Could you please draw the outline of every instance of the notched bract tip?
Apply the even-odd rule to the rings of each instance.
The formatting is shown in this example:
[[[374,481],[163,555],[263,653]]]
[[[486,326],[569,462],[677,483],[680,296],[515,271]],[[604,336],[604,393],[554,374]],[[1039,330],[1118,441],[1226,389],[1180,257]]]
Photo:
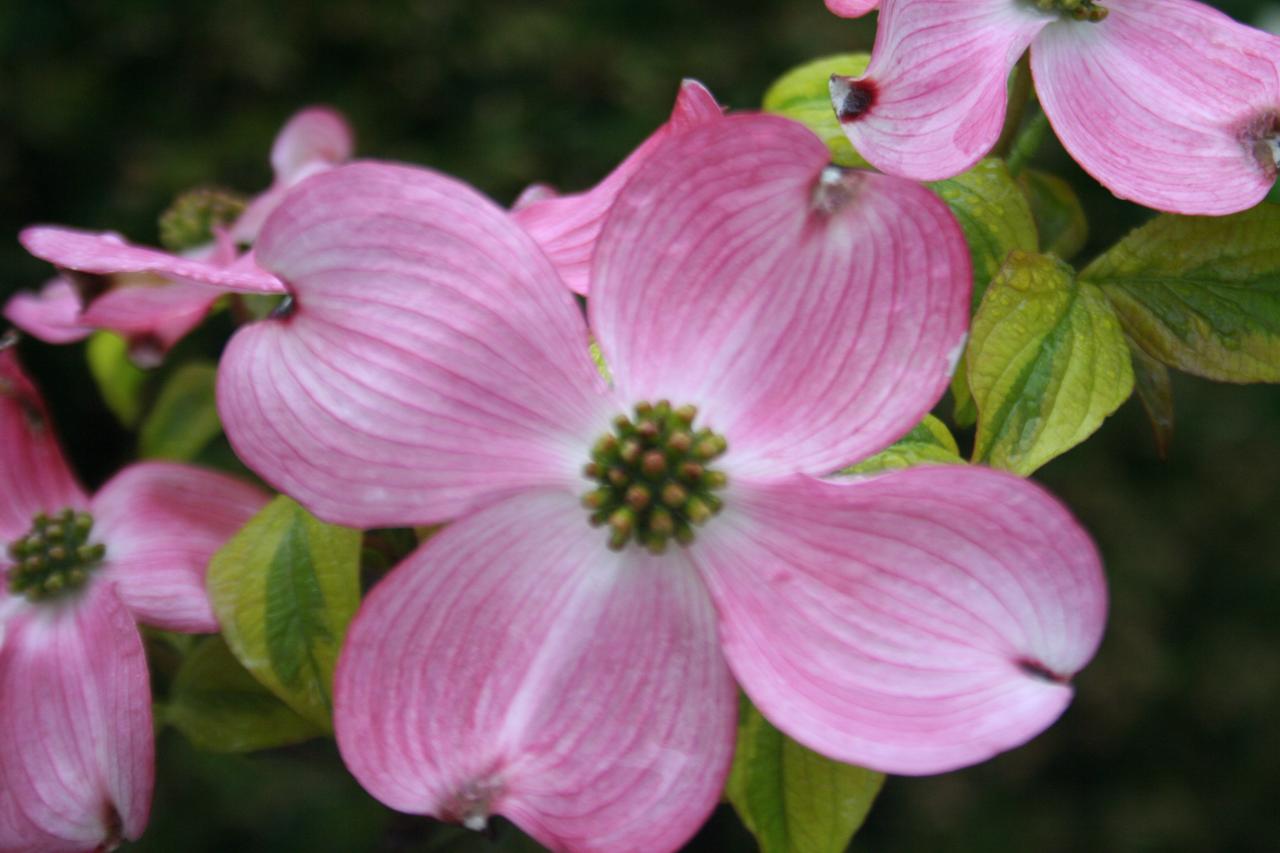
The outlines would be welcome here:
[[[855,170],[848,169],[829,163],[819,174],[813,188],[811,206],[814,211],[829,216],[834,215],[849,203],[856,194],[858,176]]]
[[[876,84],[868,79],[862,79],[834,74],[829,78],[829,91],[837,117],[842,124],[850,123],[863,117],[875,104],[878,92]]]

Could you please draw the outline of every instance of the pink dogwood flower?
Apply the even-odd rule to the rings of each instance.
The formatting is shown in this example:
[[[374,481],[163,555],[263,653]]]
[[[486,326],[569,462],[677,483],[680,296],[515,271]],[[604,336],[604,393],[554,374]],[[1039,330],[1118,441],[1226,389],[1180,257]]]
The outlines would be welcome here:
[[[566,284],[578,294],[587,295],[592,254],[608,211],[623,186],[667,137],[703,123],[722,117],[723,111],[709,90],[698,81],[687,79],[682,82],[670,119],[649,137],[601,182],[590,190],[581,193],[559,196],[547,185],[536,184],[527,189],[513,207],[514,218],[538,243],[557,268]]]
[[[137,622],[181,632],[213,632],[219,630],[204,589],[204,573],[211,555],[266,502],[260,490],[224,475],[169,463],[140,463],[124,469],[91,498],[80,488],[61,454],[45,406],[10,349],[0,350],[0,544],[0,713],[0,852],[53,853],[106,850],[141,835],[147,820],[154,779],[154,751],[149,676]]]
[[[335,676],[335,727],[343,758],[362,784],[389,807],[479,826],[499,812],[557,850],[673,850],[690,837],[718,802],[733,753],[738,684],[780,729],[823,754],[896,773],[935,773],[983,760],[1032,738],[1061,714],[1073,695],[1069,680],[1093,655],[1104,624],[1105,588],[1095,548],[1066,510],[1033,483],[980,467],[919,467],[861,479],[825,476],[888,445],[916,424],[945,390],[965,335],[970,286],[969,256],[956,220],[929,190],[896,177],[832,168],[825,145],[801,126],[776,116],[731,115],[665,139],[615,198],[594,256],[588,319],[615,379],[608,387],[588,355],[588,325],[551,262],[505,212],[462,183],[426,170],[383,164],[352,164],[306,181],[265,223],[258,260],[289,286],[293,312],[238,329],[219,369],[219,410],[239,456],[327,520],[360,527],[451,522],[374,588],[351,625]]]
[[[882,171],[919,180],[946,179],[972,166],[992,148],[1001,131],[1007,104],[1006,80],[1027,47],[1039,102],[1065,148],[1082,167],[1117,196],[1174,213],[1221,215],[1246,209],[1261,201],[1275,182],[1280,154],[1280,38],[1249,28],[1194,0],[882,0],[875,49],[862,78],[832,77],[830,93],[845,132],[860,153]],[[874,3],[829,1],[827,6],[839,14],[857,15]]]
[[[49,343],[67,343],[82,339],[94,329],[107,329],[120,333],[132,342],[131,350],[144,364],[157,362],[171,346],[201,323],[213,303],[227,291],[283,293],[280,283],[255,265],[251,251],[240,256],[235,247],[252,244],[263,222],[296,183],[351,158],[354,142],[349,126],[339,114],[329,108],[315,107],[300,111],[288,121],[273,143],[271,161],[276,177],[271,187],[251,201],[231,226],[217,234],[214,242],[180,254],[131,245],[115,234],[86,232],[58,227],[38,226],[25,229],[19,238],[28,251],[70,273],[48,283],[38,294],[16,294],[5,306],[4,316],[25,332]]]

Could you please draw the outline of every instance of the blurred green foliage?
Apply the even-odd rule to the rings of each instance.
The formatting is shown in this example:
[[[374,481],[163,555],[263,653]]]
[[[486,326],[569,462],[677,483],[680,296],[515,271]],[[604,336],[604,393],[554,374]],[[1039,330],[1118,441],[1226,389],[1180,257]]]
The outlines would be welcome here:
[[[573,190],[592,184],[665,117],[681,76],[698,77],[733,108],[751,108],[780,73],[814,56],[870,48],[874,23],[835,20],[817,0],[742,0],[732,3],[607,0],[393,0],[371,3],[6,0],[0,10],[0,234],[0,296],[40,283],[49,273],[11,239],[25,223],[53,222],[114,229],[144,243],[157,241],[156,218],[179,192],[203,183],[252,192],[270,182],[266,153],[276,129],[298,106],[331,103],[351,117],[362,155],[420,162],[457,174],[506,203],[533,180]],[[1280,451],[1280,392],[1269,386],[1235,387],[1175,376],[1177,429],[1168,462],[1159,461],[1140,406],[1131,401],[1090,440],[1036,475],[1066,500],[1096,537],[1108,566],[1114,601],[1108,635],[1062,722],[1030,745],[977,768],[930,779],[891,778],[854,847],[866,851],[1274,851],[1280,828],[1273,797],[1280,788]],[[515,830],[499,824],[495,844],[379,807],[343,770],[333,745],[326,740],[253,756],[205,755],[168,730],[159,739],[159,778],[151,828],[138,851],[393,851],[517,849]],[[76,466],[92,486],[129,458],[136,445],[96,396],[80,346],[56,348],[25,341],[22,354],[45,388]],[[1080,194],[1091,225],[1083,262],[1151,214],[1110,197],[1050,143],[1034,165],[1065,177]],[[751,849],[750,835],[722,808],[689,849],[706,851]],[[215,356],[231,327],[225,312],[177,349],[173,359]],[[1261,12],[1260,0],[1223,0],[1218,6],[1244,20]]]

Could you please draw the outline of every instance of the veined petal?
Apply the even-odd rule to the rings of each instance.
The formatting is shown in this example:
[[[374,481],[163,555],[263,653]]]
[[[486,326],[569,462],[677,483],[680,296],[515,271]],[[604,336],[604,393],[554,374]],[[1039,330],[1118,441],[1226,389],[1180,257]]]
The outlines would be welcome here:
[[[149,276],[120,276],[122,280],[109,290],[91,301],[81,316],[82,323],[93,328],[112,330],[130,338],[148,338],[162,354],[202,322],[211,307],[221,294],[210,287],[178,281],[157,281]]]
[[[588,292],[592,255],[606,215],[623,186],[665,139],[672,135],[723,116],[723,112],[712,94],[698,81],[684,80],[670,118],[598,185],[587,192],[531,200],[523,196],[513,210],[514,219],[535,239],[557,268],[566,284],[575,292],[584,295]]]
[[[274,141],[270,157],[275,176],[272,186],[254,199],[232,227],[231,236],[238,242],[255,243],[260,230],[267,218],[283,200],[288,189],[307,177],[349,160],[354,152],[354,134],[343,116],[335,110],[325,107],[312,107],[300,111],[289,120]]]
[[[42,341],[52,344],[64,344],[79,341],[88,335],[92,329],[80,323],[81,299],[73,284],[64,278],[58,277],[46,283],[38,293],[19,292],[10,298],[4,308],[4,317],[24,332]]]
[[[105,545],[107,560],[100,572],[115,584],[120,597],[140,622],[169,630],[209,633],[219,630],[203,582],[210,558],[267,502],[267,496],[257,488],[225,474],[173,463],[149,462],[132,465],[115,476],[93,497],[91,509],[95,521],[94,538]]]
[[[853,18],[860,17],[875,9],[879,4],[879,0],[825,0],[827,9],[840,17]]]
[[[233,446],[251,468],[327,520],[359,527],[437,522],[533,484],[579,483],[590,444],[609,427],[610,406],[591,358],[585,324],[573,299],[535,244],[501,210],[464,184],[424,169],[369,163],[340,167],[301,184],[267,223],[257,248],[260,261],[288,282],[295,301],[291,314],[245,327],[236,334],[222,357],[218,386],[219,408]]]
[[[33,518],[39,512],[53,513],[68,507],[79,509],[85,506],[87,498],[69,468],[59,446],[51,419],[39,392],[21,369],[13,349],[0,347],[0,545],[5,545],[30,529]]]
[[[833,77],[831,87],[833,102],[844,131],[857,151],[881,171],[918,180],[934,180],[952,177],[974,165],[993,147],[1001,132],[1007,104],[1006,82],[1011,69],[1039,31],[1054,18],[1022,0],[882,0],[871,63],[861,79]]]
[[[0,789],[0,851],[82,851],[113,848],[120,841],[139,837],[146,825],[154,779],[152,719],[147,665],[138,629],[109,584],[93,583],[76,599],[51,605],[27,606],[9,620],[0,654]]]
[[[51,226],[34,226],[21,231],[20,241],[30,253],[61,268],[100,275],[124,273],[147,273],[233,291],[281,293],[285,290],[277,278],[252,264],[241,262],[226,266],[130,244],[114,233],[96,233]]]
[[[890,176],[828,168],[828,149],[802,125],[774,116],[739,115],[697,128],[669,141],[627,185],[610,215],[597,252],[590,312],[593,327],[624,402],[665,399],[699,406],[699,420],[728,439],[726,469],[733,473],[826,473],[882,449],[917,423],[944,391],[965,332],[970,286],[970,264],[962,233],[946,206],[924,187]]]
[[[723,513],[703,530],[690,552],[704,573],[719,611],[724,652],[738,680],[760,710],[786,734],[834,759],[897,774],[936,773],[979,762],[1032,738],[1059,717],[1073,694],[1068,680],[1090,660],[1102,635],[1107,598],[1098,556],[1088,537],[1062,506],[1033,483],[991,469],[941,466],[905,469],[862,480],[835,482],[802,477],[732,486]]]
[[[372,794],[393,808],[481,826],[488,815],[502,813],[555,851],[673,851],[691,836],[714,807],[727,775],[734,735],[737,692],[717,648],[714,611],[696,572],[680,552],[657,557],[635,550],[621,554],[606,550],[604,532],[588,527],[585,512],[567,492],[527,492],[447,527],[374,588],[351,626],[335,679],[335,723],[339,745],[348,767]]]
[[[1061,21],[1046,28],[1032,47],[1032,67],[1041,103],[1059,139],[1081,166],[1115,194],[1146,206],[1183,214],[1223,215],[1252,207],[1264,197],[1276,179],[1275,156],[1262,136],[1280,134],[1280,38],[1244,26],[1208,6],[1189,0],[1108,0],[1108,18],[1098,23]]]

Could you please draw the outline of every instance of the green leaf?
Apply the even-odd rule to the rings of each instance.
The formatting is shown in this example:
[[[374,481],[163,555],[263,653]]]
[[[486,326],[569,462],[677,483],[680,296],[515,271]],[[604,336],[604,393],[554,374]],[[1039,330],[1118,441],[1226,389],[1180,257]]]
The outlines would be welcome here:
[[[865,71],[870,58],[867,53],[849,53],[818,58],[790,70],[772,84],[764,95],[763,109],[767,112],[778,114],[804,124],[824,141],[832,153],[832,161],[838,165],[849,167],[868,168],[869,164],[854,150],[836,118],[829,90],[829,79],[833,73],[845,76],[859,76]]]
[[[1006,164],[997,158],[980,161],[974,168],[951,179],[930,184],[931,188],[946,202],[962,228],[969,249],[973,267],[973,285],[972,308],[976,311],[985,290],[1012,251],[1034,252],[1038,247],[1038,235],[1030,207],[1018,184],[1009,173]]]
[[[1172,442],[1174,426],[1173,392],[1169,371],[1164,365],[1152,358],[1139,347],[1131,342],[1130,351],[1135,378],[1135,390],[1152,426],[1158,455],[1162,459],[1166,458]]]
[[[142,425],[139,436],[139,452],[142,457],[192,462],[222,431],[215,400],[216,366],[213,362],[198,361],[185,363],[170,375],[161,389],[155,403]]]
[[[1210,379],[1231,382],[1280,382],[1280,206],[1264,204],[1245,212],[1225,217],[1185,217],[1162,215],[1125,237],[1081,273],[1081,279],[1101,287],[1116,309],[1128,335],[1149,354],[1164,364]]]
[[[137,426],[142,413],[144,389],[149,376],[129,359],[127,343],[122,337],[109,332],[98,331],[92,334],[87,341],[86,356],[91,373],[107,406],[123,425],[131,429]]]
[[[1065,260],[1071,259],[1084,247],[1088,236],[1088,222],[1082,205],[1071,185],[1058,176],[1037,170],[1026,170],[1019,175],[1018,182],[1027,199],[1039,233],[1040,252],[1054,254]]]
[[[965,461],[960,456],[956,441],[942,422],[932,415],[926,415],[923,421],[897,442],[878,454],[843,470],[841,474],[867,474],[907,467],[923,463],[961,464]]]
[[[725,792],[746,826],[755,836],[763,853],[841,853],[864,821],[884,781],[883,774],[836,762],[805,748],[778,731],[743,697],[741,703],[736,754]]]
[[[255,677],[302,716],[328,730],[331,726],[331,694],[333,670],[345,630],[359,603],[360,532],[323,523],[286,496],[279,496],[257,515],[212,558],[207,581],[213,605],[231,650]]]
[[[987,293],[972,326],[969,350],[968,378],[979,414],[973,459],[1025,475],[1084,440],[1131,394],[1134,382],[1128,348],[1116,316],[1097,286],[1075,280],[1071,267],[1053,257],[1020,253],[1013,253]]]
[[[244,752],[290,745],[323,735],[326,730],[302,717],[264,687],[237,661],[221,637],[211,637],[201,641],[187,657],[178,671],[171,688],[168,702],[163,708],[163,719],[183,733],[195,746],[206,751],[226,753]]]

